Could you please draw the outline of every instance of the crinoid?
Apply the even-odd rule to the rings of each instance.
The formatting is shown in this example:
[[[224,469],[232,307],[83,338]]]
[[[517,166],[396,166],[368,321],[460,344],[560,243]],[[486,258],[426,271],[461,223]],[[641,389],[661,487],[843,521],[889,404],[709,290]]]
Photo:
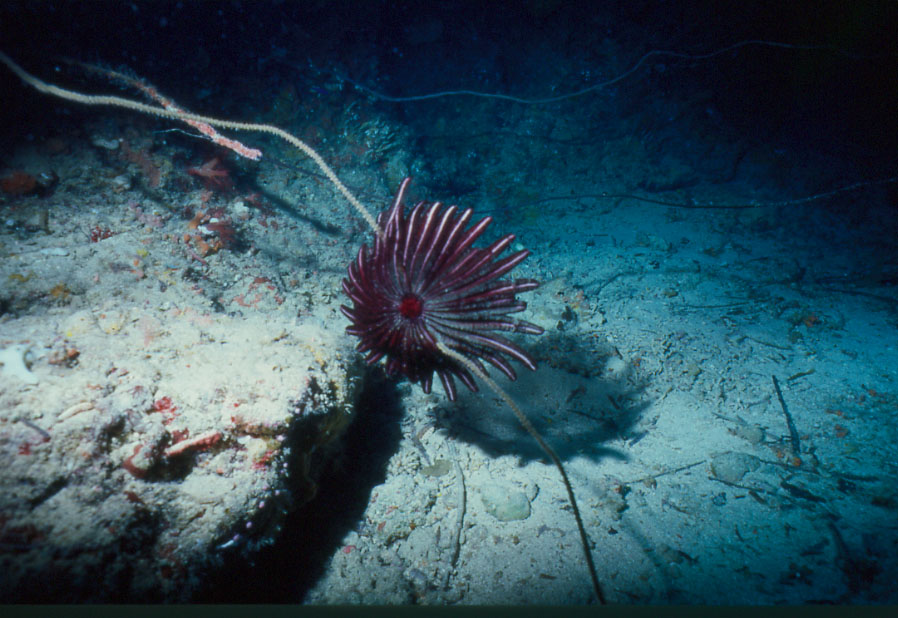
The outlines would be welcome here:
[[[514,235],[505,236],[484,249],[471,247],[491,222],[490,216],[469,228],[471,208],[459,213],[457,207],[418,202],[406,218],[404,198],[410,179],[406,178],[401,184],[390,209],[381,214],[377,221],[382,234],[374,239],[373,250],[363,245],[343,282],[343,289],[355,306],[340,308],[353,324],[346,331],[359,338],[358,350],[366,353],[369,364],[385,358],[387,374],[402,373],[429,393],[436,371],[450,400],[456,400],[455,376],[474,392],[477,386],[468,368],[439,351],[437,341],[472,361],[483,372],[482,358],[513,380],[517,377],[505,356],[515,359],[533,371],[536,367],[533,359],[519,347],[495,332],[502,331],[539,335],[544,329],[525,321],[512,319],[508,315],[525,310],[526,303],[516,298],[518,293],[535,289],[540,284],[532,279],[500,279],[526,258],[530,252],[523,249],[501,259],[497,259],[514,240]]]
[[[340,307],[351,323],[346,332],[359,338],[358,350],[367,353],[368,364],[385,359],[388,374],[403,374],[412,381],[420,383],[425,392],[430,392],[436,371],[450,400],[456,399],[455,377],[476,392],[475,375],[497,393],[553,462],[562,477],[574,513],[595,594],[600,603],[604,603],[587,536],[568,476],[558,455],[543,439],[511,397],[488,375],[482,362],[486,361],[514,381],[517,376],[505,356],[515,359],[535,371],[535,362],[524,350],[497,333],[503,331],[539,335],[544,329],[525,321],[512,319],[508,315],[525,310],[526,304],[516,294],[538,288],[538,282],[531,279],[501,279],[530,254],[525,249],[500,258],[516,237],[508,234],[482,250],[472,246],[492,221],[489,216],[468,228],[473,212],[469,208],[459,214],[456,205],[444,209],[441,203],[418,202],[406,218],[404,198],[410,179],[404,179],[390,208],[378,217],[372,249],[363,244],[355,261],[350,264],[343,288],[354,307]]]

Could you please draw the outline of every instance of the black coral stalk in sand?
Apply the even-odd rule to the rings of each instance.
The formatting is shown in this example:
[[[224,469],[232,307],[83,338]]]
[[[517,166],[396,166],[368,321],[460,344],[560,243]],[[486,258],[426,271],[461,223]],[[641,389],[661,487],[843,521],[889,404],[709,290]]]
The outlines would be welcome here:
[[[367,353],[367,362],[373,363],[385,357],[388,374],[401,373],[430,393],[434,372],[438,375],[450,400],[456,399],[455,377],[473,391],[478,390],[474,378],[465,366],[438,350],[437,341],[470,360],[482,371],[484,360],[513,380],[517,376],[508,359],[515,359],[531,369],[537,368],[534,361],[526,352],[498,333],[503,331],[536,334],[544,332],[539,326],[508,316],[526,309],[526,303],[517,299],[517,294],[535,289],[540,284],[532,279],[507,280],[501,278],[526,258],[530,251],[523,250],[499,259],[516,237],[510,234],[481,249],[471,247],[493,220],[489,216],[469,228],[473,210],[458,211],[456,206],[419,202],[406,217],[403,200],[410,181],[407,177],[402,183],[389,210],[381,214],[377,221],[382,233],[374,241],[373,249],[363,246],[343,282],[343,289],[353,302],[353,308],[340,307],[352,323],[347,332],[359,338],[358,350]]]

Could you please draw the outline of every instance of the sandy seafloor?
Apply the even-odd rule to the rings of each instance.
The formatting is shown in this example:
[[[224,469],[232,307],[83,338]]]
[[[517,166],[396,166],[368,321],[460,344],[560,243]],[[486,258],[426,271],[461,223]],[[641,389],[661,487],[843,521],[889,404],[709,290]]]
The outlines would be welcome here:
[[[844,43],[854,56],[752,44],[703,60],[656,55],[637,65],[652,48],[702,54],[751,37],[750,21],[709,32],[694,24],[674,37],[679,16],[598,13],[526,2],[506,32],[479,13],[465,20],[448,8],[377,21],[327,19],[315,29],[285,6],[269,7],[270,47],[236,61],[213,36],[127,59],[130,69],[194,112],[279,125],[312,144],[373,213],[385,208],[403,176],[413,176],[412,198],[451,202],[495,218],[487,239],[511,232],[533,253],[513,274],[541,280],[524,315],[547,332],[519,340],[540,366],[501,383],[560,454],[574,485],[606,598],[616,604],[898,603],[898,196],[892,127],[838,114],[862,113],[819,94],[852,87],[852,75],[889,101],[866,76],[894,67],[894,50],[867,50],[861,37]],[[12,181],[0,196],[0,601],[207,601],[330,604],[581,604],[594,602],[575,525],[558,473],[493,393],[461,394],[457,402],[362,367],[342,314],[341,278],[371,232],[307,158],[271,137],[228,133],[265,152],[258,164],[215,147],[177,123],[49,100],[2,72],[8,126],[0,155],[0,179],[23,171],[39,184],[18,194]],[[55,62],[32,49],[21,61],[40,77],[75,88],[140,97]],[[383,94],[402,95],[465,89],[535,98],[563,95],[623,75],[619,82],[555,102],[534,104],[466,94],[394,103],[353,86],[347,76]],[[169,36],[195,20],[163,4]],[[77,58],[117,64],[110,42]],[[150,39],[158,21],[128,28]],[[826,24],[800,36],[829,38]],[[34,15],[20,6],[3,17]]]

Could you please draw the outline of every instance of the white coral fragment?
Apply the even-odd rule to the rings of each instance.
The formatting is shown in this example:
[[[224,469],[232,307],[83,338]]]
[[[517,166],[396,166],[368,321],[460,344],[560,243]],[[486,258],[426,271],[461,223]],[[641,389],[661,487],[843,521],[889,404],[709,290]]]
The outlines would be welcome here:
[[[37,384],[39,381],[38,377],[30,371],[26,363],[26,356],[29,351],[29,347],[22,345],[15,345],[10,347],[0,350],[0,368],[4,374],[14,376],[28,384]]]

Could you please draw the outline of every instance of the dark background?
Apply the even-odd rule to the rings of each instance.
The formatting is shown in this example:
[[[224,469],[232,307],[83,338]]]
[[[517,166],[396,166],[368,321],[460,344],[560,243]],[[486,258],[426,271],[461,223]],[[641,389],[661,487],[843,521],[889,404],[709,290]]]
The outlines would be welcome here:
[[[630,65],[652,48],[700,55],[748,38],[830,48],[829,52],[759,48],[696,64],[696,71],[677,70],[664,90],[713,88],[716,106],[727,111],[727,121],[743,131],[788,130],[814,148],[852,150],[887,168],[898,144],[898,37],[898,3],[893,1],[817,2],[652,2],[627,0],[618,2],[384,2],[380,1],[232,2],[110,2],[6,0],[0,7],[0,49],[43,78],[52,78],[57,57],[129,67],[186,106],[210,112],[236,111],[236,105],[263,106],[285,80],[297,80],[297,71],[334,72],[396,97],[463,88],[535,98],[576,90],[606,78],[600,44],[607,38],[616,41],[628,56],[617,60]],[[15,122],[25,113],[52,109],[59,101],[37,100],[5,70],[0,72],[4,134],[41,130],[40,126]],[[566,56],[579,71],[560,70],[555,81],[543,79],[546,71],[535,71],[532,50],[548,46]],[[249,94],[238,83],[249,75],[260,79],[271,88]],[[675,60],[660,58],[641,69],[658,73]]]

